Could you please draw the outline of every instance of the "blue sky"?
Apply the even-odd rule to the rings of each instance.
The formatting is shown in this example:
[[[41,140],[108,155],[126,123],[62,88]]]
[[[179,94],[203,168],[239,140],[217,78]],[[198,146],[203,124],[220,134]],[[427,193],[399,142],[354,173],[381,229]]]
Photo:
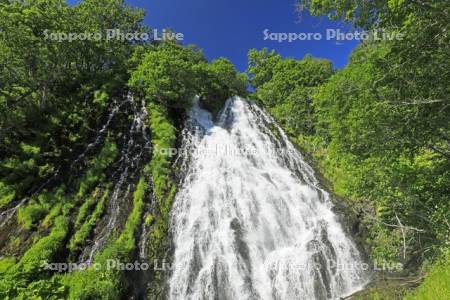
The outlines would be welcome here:
[[[245,71],[247,64],[247,51],[252,48],[260,49],[266,47],[270,49],[274,49],[283,56],[301,58],[308,53],[314,56],[330,59],[336,68],[341,68],[347,63],[350,52],[357,45],[357,41],[349,41],[337,42],[333,40],[328,41],[324,38],[320,40],[285,42],[280,43],[272,40],[264,40],[264,30],[268,29],[272,33],[284,32],[311,33],[319,32],[325,37],[325,29],[339,29],[343,31],[351,29],[347,24],[332,22],[323,17],[313,17],[305,13],[299,14],[295,9],[295,0],[153,0],[126,0],[126,3],[143,8],[146,12],[145,23],[151,27],[157,29],[170,28],[174,31],[184,33],[184,44],[195,44],[204,50],[205,55],[209,60],[222,56],[226,57],[234,63],[240,71]],[[78,1],[70,0],[68,2],[72,4]]]

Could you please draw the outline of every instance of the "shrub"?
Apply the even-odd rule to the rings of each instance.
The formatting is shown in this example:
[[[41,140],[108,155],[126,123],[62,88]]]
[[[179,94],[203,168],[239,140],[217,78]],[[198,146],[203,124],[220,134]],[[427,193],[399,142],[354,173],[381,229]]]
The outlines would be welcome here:
[[[405,297],[406,300],[425,300],[444,299],[448,299],[450,296],[450,248],[446,252],[441,259],[436,262],[422,284],[418,287],[416,291]]]
[[[49,212],[47,207],[44,205],[40,203],[31,203],[27,205],[27,206],[19,208],[18,213],[18,221],[21,226],[25,229],[30,230],[32,226],[36,224],[39,221]]]

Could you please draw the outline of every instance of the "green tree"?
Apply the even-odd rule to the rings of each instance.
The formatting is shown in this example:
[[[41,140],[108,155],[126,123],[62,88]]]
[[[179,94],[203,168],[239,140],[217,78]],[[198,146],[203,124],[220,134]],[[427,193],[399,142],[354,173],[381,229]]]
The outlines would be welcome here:
[[[151,47],[145,55],[136,70],[132,74],[130,84],[133,88],[142,91],[149,100],[161,103],[169,107],[182,108],[189,107],[193,98],[198,92],[199,81],[195,74],[194,67],[198,64],[205,61],[202,53],[197,49],[192,47],[187,48],[172,42],[167,42]]]
[[[327,60],[314,58],[309,55],[305,56],[303,60],[297,60],[290,58],[282,59],[279,55],[274,52],[268,52],[267,48],[259,51],[253,49],[249,51],[249,64],[248,71],[253,85],[256,89],[255,97],[268,107],[272,114],[295,135],[302,133],[307,134],[313,134],[316,121],[314,113],[314,108],[312,104],[312,95],[319,85],[326,81],[333,74],[333,70],[331,62]]]
[[[98,130],[111,98],[121,96],[124,86],[128,80],[127,62],[132,52],[132,45],[126,41],[118,40],[89,40],[57,41],[52,39],[52,34],[61,33],[103,33],[110,28],[116,28],[124,32],[141,30],[142,11],[131,8],[118,0],[84,1],[73,7],[60,0],[38,0],[36,1],[1,1],[0,6],[0,27],[2,31],[0,38],[0,147],[0,176],[6,184],[15,184],[18,198],[34,187],[38,186],[61,165],[69,162],[85,147],[88,140],[92,138],[92,133]],[[17,141],[21,142],[25,147],[17,147]]]
[[[213,61],[209,64],[206,63],[198,64],[196,68],[196,72],[199,78],[201,84],[199,94],[201,103],[208,109],[215,114],[221,109],[225,100],[235,95],[244,96],[247,94],[246,87],[247,89],[247,79],[246,75],[238,72],[233,64],[227,58],[220,58]]]

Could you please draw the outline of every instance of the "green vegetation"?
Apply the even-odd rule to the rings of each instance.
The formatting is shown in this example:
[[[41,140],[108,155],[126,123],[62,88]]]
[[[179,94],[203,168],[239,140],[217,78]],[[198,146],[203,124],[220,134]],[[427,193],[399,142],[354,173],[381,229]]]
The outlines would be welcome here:
[[[21,199],[31,190],[37,188],[57,171],[62,166],[74,160],[92,138],[93,129],[97,129],[102,122],[112,98],[122,95],[123,88],[128,80],[128,60],[133,50],[129,43],[119,40],[96,40],[55,41],[48,37],[53,33],[66,32],[100,32],[104,34],[108,28],[116,28],[124,31],[131,30],[141,31],[140,22],[143,16],[143,12],[127,6],[120,0],[85,0],[74,6],[70,6],[63,0],[46,0],[30,1],[0,1],[0,27],[2,31],[0,38],[0,110],[0,178],[4,185],[14,187],[17,198]],[[2,192],[1,203],[6,202]]]
[[[94,259],[94,267],[91,267],[84,271],[80,271],[64,275],[61,279],[61,283],[68,288],[68,299],[118,299],[126,288],[124,285],[124,272],[118,268],[107,268],[108,260],[116,260],[122,262],[129,262],[133,255],[136,245],[136,236],[138,228],[141,223],[144,201],[144,195],[148,188],[148,184],[145,181],[144,177],[141,177],[134,193],[133,204],[133,208],[127,219],[126,223],[123,230],[118,237],[97,254]]]
[[[27,286],[34,280],[38,280],[41,276],[45,276],[46,272],[44,269],[44,262],[51,262],[60,249],[64,246],[64,242],[68,231],[68,218],[63,215],[56,218],[54,223],[55,223],[49,235],[41,239],[32,246],[23,256],[18,263],[13,265],[13,261],[10,259],[2,259],[0,270],[5,270],[1,272],[2,278],[0,281],[0,296],[3,298],[14,297],[19,296],[22,291],[31,291],[34,289]]]
[[[45,192],[30,200],[28,204],[19,208],[17,216],[19,224],[25,229],[29,230],[40,221],[48,214],[51,213],[50,216],[54,216],[59,214],[60,205],[66,202],[65,195],[65,187],[60,187],[55,191],[51,191]]]
[[[145,193],[148,189],[148,184],[143,176],[141,177],[135,190],[133,204],[134,204],[133,209],[129,215],[123,231],[119,237],[118,242],[123,244],[125,249],[130,252],[135,249],[135,237],[139,226],[141,222],[142,215],[144,202]]]
[[[449,295],[450,196],[450,71],[449,1],[431,1],[299,0],[313,14],[351,22],[359,28],[404,34],[403,40],[364,41],[354,51],[346,68],[334,71],[331,62],[307,55],[301,60],[282,57],[273,51],[250,49],[248,74],[240,74],[229,60],[221,58],[208,62],[199,49],[170,42],[130,43],[119,39],[97,40],[53,41],[46,36],[58,32],[104,32],[113,28],[126,32],[138,32],[147,29],[142,25],[143,11],[126,5],[122,0],[85,0],[71,7],[61,0],[0,1],[0,208],[3,212],[21,199],[27,199],[3,230],[12,230],[4,244],[13,255],[0,258],[0,299],[116,299],[126,296],[130,288],[128,275],[122,270],[105,268],[108,260],[133,261],[136,257],[137,234],[143,222],[148,234],[148,261],[168,258],[169,213],[177,190],[173,151],[177,146],[179,130],[194,97],[198,96],[201,105],[216,115],[226,99],[234,95],[246,96],[249,80],[255,91],[251,96],[273,115],[302,150],[311,154],[337,194],[342,196],[366,229],[364,244],[373,260],[390,263],[401,262],[409,273],[428,274],[422,285],[414,292],[396,288],[395,284],[370,289],[365,296],[378,299],[407,295],[407,299],[428,299]],[[129,108],[140,103],[123,103],[122,99],[128,90],[145,103],[149,118],[145,121],[150,133],[152,146],[150,161],[143,161],[136,172],[140,178],[135,187],[129,214],[94,258],[94,263],[102,267],[63,274],[44,269],[43,263],[73,261],[105,214],[112,184],[117,180],[114,168],[120,158],[119,153],[125,149],[126,129],[130,124]],[[120,112],[104,133],[105,140],[86,152],[88,144],[95,139],[111,109],[120,105]],[[148,293],[149,299],[162,296],[163,273],[154,273],[151,277]],[[150,191],[156,200],[145,209],[144,200]],[[71,165],[78,156],[82,158],[76,166]]]
[[[75,222],[75,228],[79,228],[81,225],[89,215],[90,211],[95,204],[98,199],[100,189],[97,187],[84,201],[82,205],[80,206]]]
[[[220,58],[208,64],[202,53],[193,46],[185,47],[171,42],[167,42],[150,47],[144,54],[138,50],[136,56],[143,56],[140,62],[131,76],[130,86],[144,94],[146,98],[154,102],[170,108],[190,108],[194,96],[198,95],[207,108],[212,108],[212,112],[217,112],[218,108],[223,106],[224,101],[234,95],[242,95],[246,94],[247,77],[243,74],[239,74],[231,62],[224,58]],[[139,59],[133,57],[134,61]]]
[[[0,274],[4,274],[12,267],[16,264],[16,259],[13,257],[4,257],[0,259]]]
[[[153,183],[153,190],[158,206],[153,215],[149,214],[146,218],[146,224],[149,228],[148,257],[149,261],[166,258],[168,247],[168,240],[169,212],[176,193],[176,186],[173,178],[172,161],[173,151],[176,147],[177,131],[173,124],[180,114],[178,109],[191,107],[194,96],[199,95],[200,103],[214,114],[218,112],[228,98],[234,95],[245,95],[246,91],[247,79],[244,74],[239,74],[231,63],[223,58],[218,59],[209,64],[198,49],[194,47],[186,47],[170,42],[152,45],[147,50],[139,48],[132,59],[137,65],[135,70],[131,75],[129,84],[133,89],[142,93],[148,99],[147,108],[150,116],[148,125],[152,133],[153,152],[149,168]],[[161,274],[157,273],[149,288],[149,298],[160,296],[163,279]]]
[[[2,272],[2,296],[25,298],[62,298],[81,299],[104,298],[115,299],[128,288],[124,272],[92,269],[68,274],[56,274],[41,268],[42,260],[62,262],[74,260],[104,214],[110,193],[107,183],[116,180],[108,177],[120,150],[117,142],[123,139],[123,129],[129,126],[128,103],[122,103],[120,114],[106,133],[107,137],[100,151],[95,147],[85,151],[89,143],[94,140],[111,109],[119,104],[127,89],[144,96],[149,114],[147,124],[151,131],[153,150],[150,161],[139,171],[142,176],[134,195],[134,206],[120,234],[115,233],[93,260],[104,267],[108,259],[129,261],[135,258],[137,230],[142,222],[143,199],[150,186],[145,181],[153,181],[156,209],[146,215],[145,223],[149,230],[149,260],[166,255],[169,211],[176,191],[173,175],[171,148],[176,148],[177,130],[174,125],[181,120],[195,95],[199,96],[203,105],[216,113],[229,96],[245,93],[247,79],[224,57],[209,64],[199,49],[191,46],[185,47],[172,42],[141,44],[119,40],[94,40],[56,41],[47,37],[60,32],[99,32],[103,34],[112,28],[127,32],[138,32],[146,29],[141,23],[143,11],[128,6],[121,0],[85,0],[72,7],[59,0],[0,1],[0,66],[0,111],[0,208],[8,207],[14,200],[28,198],[17,212],[17,219],[13,219],[18,225],[6,244],[10,251],[19,255],[15,258],[2,258],[0,265]],[[156,290],[161,282],[160,278],[154,281]],[[71,163],[80,157],[76,166]]]
[[[150,116],[150,122],[149,126],[155,134],[152,138],[153,150],[152,160],[149,167],[153,182],[153,192],[158,204],[158,208],[157,215],[148,217],[151,228],[147,245],[149,253],[149,261],[154,261],[154,259],[161,259],[166,257],[168,248],[168,236],[169,216],[170,208],[176,192],[176,186],[171,176],[172,174],[171,165],[172,153],[169,149],[174,149],[176,140],[176,130],[169,118],[166,110],[160,105],[150,102],[148,107]],[[149,287],[149,298],[155,297],[160,294],[163,279],[159,273],[154,276],[156,277]]]
[[[76,196],[77,200],[82,199],[88,191],[105,180],[105,172],[108,166],[115,160],[118,151],[115,143],[109,137],[97,157],[88,163],[88,169],[85,175],[80,180],[78,192]],[[98,186],[84,201],[79,210],[75,220],[75,228],[78,229],[85,220],[91,211],[93,206],[98,198],[99,188]],[[103,209],[101,203],[107,200],[103,199],[108,196],[106,191],[95,209],[94,214],[98,216],[102,213]],[[85,231],[89,231],[96,222],[96,218],[88,220],[83,226]],[[76,232],[82,236],[77,236],[80,241],[87,237],[88,232],[84,232],[84,234]],[[69,249],[74,250],[74,245],[71,244]]]
[[[14,200],[30,196],[31,192],[48,180],[61,166],[67,167],[86,147],[100,127],[114,97],[121,96],[128,77],[128,60],[132,52],[132,45],[122,41],[83,41],[61,42],[45,39],[45,32],[103,32],[107,29],[116,28],[123,30],[141,30],[142,11],[130,8],[118,0],[84,1],[73,7],[60,0],[40,1],[0,1],[0,26],[3,30],[0,39],[0,118],[0,207],[4,207]],[[105,178],[105,170],[115,159],[117,149],[114,143],[107,142],[101,153],[87,167],[86,175],[76,184],[78,193],[72,196],[72,187],[44,190],[33,196],[17,213],[18,222],[26,229],[34,232],[32,245],[17,262],[7,257],[1,260],[1,299],[6,297],[58,299],[63,298],[64,288],[60,285],[57,275],[51,278],[49,272],[41,268],[43,261],[63,258],[64,248],[71,225],[71,214],[75,198],[80,200]],[[68,184],[77,174],[59,174]],[[27,237],[20,235],[19,242]]]
[[[4,183],[0,181],[0,209],[6,206],[15,199],[15,190],[10,186],[5,185]]]
[[[95,159],[88,164],[88,170],[84,176],[81,180],[77,197],[82,198],[86,193],[88,191],[104,180],[106,175],[105,171],[110,164],[114,162],[117,156],[118,151],[117,146],[109,137],[105,142],[105,144],[101,151]]]
[[[321,128],[325,128],[323,138],[329,140],[326,162],[326,168],[331,175],[335,169],[340,169],[339,178],[335,175],[336,186],[343,194],[359,200],[361,209],[365,214],[375,216],[375,220],[367,220],[368,223],[378,222],[370,233],[376,235],[376,228],[388,228],[378,225],[384,223],[397,225],[397,233],[403,225],[408,226],[408,254],[421,256],[423,253],[412,253],[417,250],[446,245],[450,228],[448,224],[448,185],[450,178],[449,159],[432,149],[430,142],[423,143],[418,141],[418,137],[406,134],[409,129],[420,131],[419,129],[406,128],[405,124],[413,123],[417,126],[427,127],[429,123],[426,118],[422,120],[417,119],[418,110],[423,109],[414,105],[403,105],[392,102],[392,88],[385,86],[373,87],[373,83],[384,76],[386,72],[377,68],[377,60],[386,54],[386,45],[361,47],[355,54],[349,66],[335,76],[322,87],[315,100]],[[378,237],[374,236],[374,243],[379,245],[376,254],[385,249],[388,253],[391,248],[377,243]],[[395,244],[401,243],[402,236],[398,234],[386,239]],[[438,130],[444,132],[448,129],[443,127]]]
[[[194,67],[205,60],[202,54],[198,49],[192,48],[186,48],[180,45],[173,43],[164,43],[151,48],[146,52],[135,72],[132,74],[130,83],[133,87],[143,90],[147,98],[153,101],[157,101],[169,107],[189,107],[191,104],[191,100],[196,94],[196,89],[199,83],[193,75],[195,74]]]
[[[438,295],[446,296],[450,295],[450,252],[447,251],[443,258],[435,264],[420,287],[405,298],[407,300],[429,300],[438,299]]]
[[[150,117],[150,122],[149,126],[154,134],[152,139],[153,149],[153,155],[150,166],[150,170],[153,178],[155,196],[157,197],[158,201],[162,201],[162,200],[172,184],[170,177],[171,171],[171,158],[172,154],[171,149],[174,149],[176,140],[176,130],[168,118],[167,111],[163,106],[150,102],[148,106]],[[160,207],[167,207],[164,203],[160,202]]]
[[[350,64],[325,85],[315,100],[322,113],[322,127],[329,128],[327,138],[330,142],[328,160],[332,166],[345,171],[339,186],[360,203],[368,203],[372,208],[373,219],[366,222],[379,224],[369,227],[372,245],[376,257],[397,258],[406,263],[406,267],[414,267],[419,262],[438,258],[439,262],[419,289],[414,299],[447,298],[450,294],[448,287],[448,270],[450,265],[447,254],[450,243],[450,139],[449,104],[450,74],[447,70],[450,62],[450,37],[447,33],[450,28],[448,20],[449,1],[334,1],[301,1],[316,14],[326,14],[345,19],[361,27],[402,33],[405,38],[381,43],[365,43],[355,53]],[[379,227],[386,233],[397,232],[380,240]],[[362,180],[351,180],[352,175]]]
[[[75,222],[75,227],[79,229],[75,233],[71,240],[70,240],[68,248],[72,252],[76,251],[79,247],[83,245],[94,227],[103,213],[105,208],[105,204],[108,198],[109,194],[109,188],[107,187],[102,196],[100,200],[95,207],[95,209],[86,221],[81,225],[81,221],[78,217],[81,213],[81,209],[83,206],[80,208],[80,212],[76,221],[80,221],[80,223]],[[93,197],[89,199],[97,199]]]
[[[45,267],[45,263],[50,263],[59,256],[64,247],[69,229],[69,213],[73,206],[66,194],[64,185],[54,190],[45,192],[39,195],[36,200],[32,199],[28,205],[18,211],[18,220],[28,231],[42,219],[36,240],[17,262],[15,258],[11,258],[7,257],[0,260],[0,273],[2,278],[0,281],[0,298],[23,298],[36,297],[37,295],[44,296],[44,294],[58,296],[58,288],[52,289],[53,285],[49,280],[49,274]],[[41,238],[42,234],[48,231],[50,228],[50,232]],[[35,210],[44,212],[39,214],[35,214]],[[19,237],[18,242],[22,241]]]
[[[233,64],[227,58],[220,58],[212,61],[210,64],[202,63],[197,66],[197,71],[199,78],[200,86],[198,96],[199,94],[201,103],[208,110],[212,112],[215,117],[223,106],[225,100],[235,95],[244,96],[248,93],[246,91],[248,79],[245,74],[239,74]]]
[[[283,59],[274,52],[268,52],[266,48],[260,51],[252,50],[249,51],[249,67],[248,71],[252,76],[252,83],[257,90],[254,96],[266,107],[289,132],[296,133],[301,132],[305,134],[310,134],[314,133],[316,121],[312,100],[312,94],[316,91],[318,86],[323,83],[330,77],[333,72],[331,62],[307,56],[303,60]]]
[[[347,66],[343,70],[332,71],[330,63],[307,56],[302,60],[284,59],[274,52],[250,50],[248,73],[257,92],[252,96],[269,110],[301,148],[312,154],[322,172],[331,182],[336,193],[343,196],[367,230],[365,244],[372,258],[380,262],[402,262],[408,272],[417,272],[422,262],[435,261],[450,245],[450,189],[450,137],[449,73],[442,69],[450,60],[449,38],[446,33],[450,28],[447,17],[448,5],[445,1],[423,2],[417,1],[338,1],[307,0],[299,2],[315,15],[326,14],[332,18],[350,21],[360,27],[405,35],[403,40],[365,41],[355,49]],[[434,276],[430,276],[423,286],[433,287],[436,296],[450,295],[445,287],[445,278],[444,267],[435,267]],[[374,291],[372,299],[383,298],[383,291]],[[448,268],[448,260],[441,265]]]
[[[353,295],[352,300],[378,300],[391,299],[395,300],[399,299],[403,299],[408,291],[407,287],[394,280],[389,281],[385,282],[384,281],[380,283],[375,287],[371,287],[364,290]]]

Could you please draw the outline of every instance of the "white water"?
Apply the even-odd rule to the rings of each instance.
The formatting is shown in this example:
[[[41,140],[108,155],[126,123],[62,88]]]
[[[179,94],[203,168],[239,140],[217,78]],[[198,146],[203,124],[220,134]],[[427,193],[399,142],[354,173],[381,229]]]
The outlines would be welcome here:
[[[145,122],[148,116],[144,99],[139,102],[135,101],[133,94],[129,93],[126,100],[133,105],[134,114],[128,134],[127,140],[123,146],[120,156],[119,165],[112,177],[119,177],[113,189],[112,195],[108,200],[108,204],[107,223],[95,237],[91,247],[86,247],[81,256],[81,262],[85,262],[91,264],[96,253],[103,248],[111,234],[116,228],[120,217],[123,211],[124,203],[130,197],[133,186],[133,180],[129,180],[136,176],[135,175],[141,164],[145,153],[151,149],[151,143],[147,135]],[[141,138],[144,142],[142,147],[136,138]]]
[[[357,249],[345,232],[333,212],[328,193],[319,188],[313,171],[268,115],[256,106],[240,98],[229,99],[216,125],[212,122],[210,114],[195,105],[190,114],[189,129],[184,142],[188,163],[185,179],[176,197],[172,213],[172,228],[174,243],[174,256],[168,294],[171,299],[338,299],[361,288],[367,280],[366,272],[361,269],[362,260]],[[280,133],[278,139],[273,135],[268,126]]]

